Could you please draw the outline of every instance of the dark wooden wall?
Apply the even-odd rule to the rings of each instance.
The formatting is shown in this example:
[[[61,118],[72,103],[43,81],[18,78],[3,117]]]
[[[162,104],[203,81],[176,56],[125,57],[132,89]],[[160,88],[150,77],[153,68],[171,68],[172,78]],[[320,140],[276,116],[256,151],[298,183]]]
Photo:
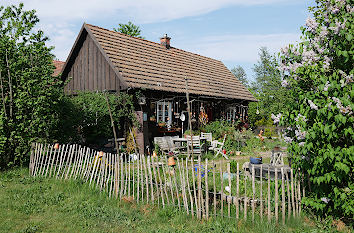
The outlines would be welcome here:
[[[71,81],[66,85],[65,90],[67,92],[75,93],[76,90],[87,91],[106,90],[119,92],[120,88],[120,81],[110,66],[101,52],[92,39],[88,34],[82,41],[82,46],[78,46],[79,50],[74,52],[77,54],[74,61],[70,61],[70,68],[65,78],[66,79],[71,78]]]

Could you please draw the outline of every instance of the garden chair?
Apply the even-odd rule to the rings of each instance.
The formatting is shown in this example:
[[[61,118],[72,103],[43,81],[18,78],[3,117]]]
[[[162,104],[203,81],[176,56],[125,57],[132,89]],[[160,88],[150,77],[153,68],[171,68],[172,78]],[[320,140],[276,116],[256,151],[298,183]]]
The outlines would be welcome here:
[[[201,136],[200,137],[201,139],[205,139],[207,141],[211,143],[212,141],[212,133],[205,133],[201,132]]]
[[[193,148],[193,155],[194,154],[201,154],[203,152],[202,149],[200,141],[200,136],[193,136],[187,135],[187,145],[189,149],[189,151],[192,151]],[[193,144],[193,147],[192,146]]]
[[[162,153],[167,154],[168,154],[169,150],[169,146],[167,141],[165,137],[155,137],[154,139],[154,143],[158,145]]]
[[[220,142],[217,140],[212,141],[211,146],[209,149],[210,150],[212,150],[217,153],[216,154],[214,157],[215,158],[220,154],[221,154],[227,159],[229,158],[223,153],[222,152],[226,137],[226,135],[225,133],[223,140],[223,142]]]
[[[284,164],[283,156],[284,156],[282,151],[278,149],[273,149],[272,152],[271,157],[270,164],[274,166],[280,165],[283,166]]]

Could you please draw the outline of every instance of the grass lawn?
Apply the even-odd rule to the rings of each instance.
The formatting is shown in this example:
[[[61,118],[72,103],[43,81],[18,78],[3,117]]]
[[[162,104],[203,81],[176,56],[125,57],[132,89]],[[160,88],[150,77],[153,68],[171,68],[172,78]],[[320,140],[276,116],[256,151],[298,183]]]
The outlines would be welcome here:
[[[28,169],[16,169],[0,173],[0,232],[208,232],[212,231],[219,232],[335,232],[334,228],[316,223],[304,216],[299,219],[290,221],[284,226],[280,223],[255,221],[255,223],[242,221],[238,222],[234,219],[212,219],[208,221],[201,221],[194,219],[175,208],[159,209],[153,206],[121,201],[110,198],[104,193],[98,191],[79,181],[64,181],[51,178],[33,178],[28,175]]]

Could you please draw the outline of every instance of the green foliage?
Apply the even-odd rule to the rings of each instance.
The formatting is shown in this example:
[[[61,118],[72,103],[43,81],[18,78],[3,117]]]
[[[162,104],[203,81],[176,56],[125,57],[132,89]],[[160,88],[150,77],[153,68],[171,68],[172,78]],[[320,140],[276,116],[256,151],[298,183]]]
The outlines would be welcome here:
[[[330,1],[318,0],[316,6],[310,8],[314,18],[309,18],[302,29],[304,41],[297,45],[291,45],[283,49],[282,69],[284,70],[284,82],[288,83],[288,88],[297,103],[288,103],[288,111],[283,113],[282,123],[289,127],[285,138],[290,142],[289,151],[293,155],[292,159],[295,167],[301,169],[305,175],[305,184],[309,183],[308,194],[303,203],[310,207],[322,216],[330,214],[353,222],[354,210],[354,151],[353,112],[354,106],[353,102],[354,96],[353,85],[354,65],[354,44],[352,38],[354,32],[353,1]]]
[[[232,74],[247,88],[249,87],[249,85],[246,73],[242,66],[239,65],[231,69]]]
[[[66,126],[65,131],[72,132],[70,141],[79,141],[84,138],[87,144],[94,143],[98,138],[113,138],[111,122],[105,96],[106,95],[108,100],[117,132],[121,129],[123,121],[133,126],[139,126],[135,115],[133,102],[134,100],[134,96],[122,92],[118,95],[99,92],[79,92],[78,94],[72,97],[66,97],[66,106],[64,110],[67,114],[63,114],[63,125]]]
[[[34,29],[39,21],[34,10],[28,11],[23,11],[23,3],[18,6],[0,7],[0,89],[1,94],[0,111],[0,168],[24,164],[28,162],[28,154],[30,147],[32,141],[40,141],[51,140],[58,137],[59,112],[60,108],[59,102],[62,100],[62,93],[60,89],[61,81],[52,76],[54,67],[52,61],[54,57],[51,53],[52,48],[45,46],[48,39],[41,30]]]
[[[119,26],[120,27],[112,29],[117,32],[118,32],[135,37],[141,38],[143,39],[145,38],[141,36],[141,31],[139,26],[135,25],[131,22],[130,21],[126,24],[119,24]]]
[[[248,112],[249,116],[249,120],[252,125],[256,122],[263,119],[266,121],[269,121],[271,113],[276,113],[282,111],[286,108],[286,103],[294,101],[290,96],[286,88],[281,86],[282,79],[281,73],[278,69],[279,59],[276,55],[271,55],[265,47],[262,47],[260,50],[258,63],[254,65],[253,72],[254,70],[256,81],[251,84],[249,89],[259,102],[250,102]]]
[[[233,124],[227,121],[219,120],[215,120],[217,121],[210,122],[201,129],[204,132],[212,133],[213,138],[218,139],[223,139],[224,135],[233,135],[233,134],[235,130],[235,124]]]

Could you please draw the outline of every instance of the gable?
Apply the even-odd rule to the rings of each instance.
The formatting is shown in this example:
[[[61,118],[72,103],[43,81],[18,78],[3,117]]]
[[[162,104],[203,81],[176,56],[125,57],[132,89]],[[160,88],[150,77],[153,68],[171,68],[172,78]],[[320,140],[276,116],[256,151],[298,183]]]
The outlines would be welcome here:
[[[105,90],[110,91],[120,91],[122,83],[119,77],[117,76],[116,71],[107,60],[107,59],[90,35],[84,28],[79,35],[63,69],[62,79],[66,80],[69,79],[69,81],[65,87],[66,92],[74,93],[77,91],[94,91],[98,90],[101,91]]]

